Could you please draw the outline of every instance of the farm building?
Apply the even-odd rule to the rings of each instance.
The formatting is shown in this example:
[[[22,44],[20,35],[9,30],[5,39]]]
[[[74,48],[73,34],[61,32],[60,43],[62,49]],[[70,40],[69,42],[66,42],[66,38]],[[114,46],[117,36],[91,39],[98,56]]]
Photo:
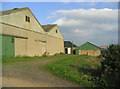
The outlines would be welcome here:
[[[75,51],[75,50],[78,46],[69,41],[64,41],[65,54],[73,54],[71,53],[76,54]]]
[[[46,33],[47,34],[46,39],[47,45],[46,43],[47,47],[47,52],[51,55],[53,55],[57,53],[64,53],[64,40],[63,36],[58,27],[57,24],[50,24],[46,25],[41,25],[44,30]]]
[[[0,37],[2,37],[2,58],[20,56],[41,56],[47,53],[49,55],[53,55],[57,53],[64,52],[64,39],[57,25],[48,25],[42,26],[35,17],[31,11],[28,7],[24,7],[26,8],[16,8],[9,10],[2,11],[0,12],[1,16],[0,17],[2,20],[0,20],[0,24],[2,27],[2,32],[0,32]]]
[[[101,48],[89,42],[86,42],[86,43],[82,45],[76,49],[76,54],[79,55],[84,55],[85,54],[86,55],[97,56],[101,55]]]

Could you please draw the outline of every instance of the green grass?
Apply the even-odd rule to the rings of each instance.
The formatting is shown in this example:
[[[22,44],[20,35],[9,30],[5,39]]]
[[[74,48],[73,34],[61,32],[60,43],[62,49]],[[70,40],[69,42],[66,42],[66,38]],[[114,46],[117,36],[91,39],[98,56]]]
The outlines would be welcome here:
[[[20,56],[13,58],[9,58],[0,60],[0,64],[1,62],[4,63],[10,63],[15,62],[26,61],[35,60],[44,59],[48,59],[58,57],[65,56],[65,54],[61,54],[52,56],[44,57],[37,56],[33,57],[25,56]]]
[[[53,74],[53,75],[58,76],[62,78],[67,78],[65,79],[70,80],[79,84],[86,87],[91,87],[98,86],[97,82],[95,82],[99,79],[98,76],[100,73],[100,66],[101,68],[100,61],[102,59],[99,59],[95,57],[90,56],[86,56],[82,55],[82,56],[71,55],[59,54],[61,55],[57,55],[45,57],[19,57],[7,59],[3,59],[2,62],[3,63],[10,63],[15,62],[28,61],[44,59],[50,59],[55,58],[55,59],[59,58],[63,58],[63,59],[50,63],[42,67],[43,68],[47,69],[47,70]],[[27,68],[25,69],[30,71],[30,68],[28,67],[24,67]]]
[[[60,77],[62,78],[66,78],[64,79],[70,80],[79,84],[86,87],[93,87],[98,86],[95,81],[95,80],[99,78],[96,76],[100,74],[100,59],[96,58],[97,57],[85,56],[71,56],[73,57],[63,59],[58,61],[56,61],[45,66],[43,67],[52,73],[52,74]]]

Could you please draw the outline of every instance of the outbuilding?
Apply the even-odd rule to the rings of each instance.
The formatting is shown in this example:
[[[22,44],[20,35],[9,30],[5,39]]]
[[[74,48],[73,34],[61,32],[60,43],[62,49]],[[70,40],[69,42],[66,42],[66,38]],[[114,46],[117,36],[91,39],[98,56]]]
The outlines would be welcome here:
[[[76,50],[76,54],[79,55],[86,55],[97,56],[101,55],[101,48],[89,42],[87,42],[77,48]]]
[[[64,41],[65,54],[76,54],[75,51],[75,50],[78,46],[69,41]]]

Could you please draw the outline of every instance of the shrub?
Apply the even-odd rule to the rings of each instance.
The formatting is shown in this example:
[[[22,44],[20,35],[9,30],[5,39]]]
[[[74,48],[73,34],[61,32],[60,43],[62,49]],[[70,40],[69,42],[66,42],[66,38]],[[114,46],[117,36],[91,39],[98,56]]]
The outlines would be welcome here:
[[[57,53],[55,54],[53,55],[55,56],[60,54],[61,53]]]
[[[60,52],[60,54],[66,54],[64,52]]]
[[[101,63],[101,68],[102,74],[105,78],[106,76],[109,84],[108,86],[111,85],[111,87],[119,87],[118,83],[120,82],[119,75],[120,77],[120,46],[118,43],[117,45],[111,44],[110,46],[109,44],[108,50],[102,54],[103,57],[103,61]]]

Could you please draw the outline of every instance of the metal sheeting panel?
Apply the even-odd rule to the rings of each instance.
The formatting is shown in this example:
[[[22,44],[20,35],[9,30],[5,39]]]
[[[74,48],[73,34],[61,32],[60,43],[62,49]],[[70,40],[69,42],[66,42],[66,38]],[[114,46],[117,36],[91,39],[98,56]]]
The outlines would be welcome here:
[[[89,42],[86,43],[77,48],[77,50],[100,50],[100,47],[97,46]]]
[[[93,53],[92,50],[94,51],[95,50],[101,50],[101,48],[89,42],[86,42],[86,43],[80,46],[76,49],[76,55],[80,55],[81,54],[80,51],[81,49],[82,53],[85,49],[87,53],[88,49],[89,51],[89,55],[91,53],[92,54]],[[98,54],[100,54],[99,52]],[[83,51],[82,52],[82,50],[83,50]]]
[[[2,59],[6,58],[10,58],[15,57],[14,43],[14,37],[6,36],[2,36]]]

